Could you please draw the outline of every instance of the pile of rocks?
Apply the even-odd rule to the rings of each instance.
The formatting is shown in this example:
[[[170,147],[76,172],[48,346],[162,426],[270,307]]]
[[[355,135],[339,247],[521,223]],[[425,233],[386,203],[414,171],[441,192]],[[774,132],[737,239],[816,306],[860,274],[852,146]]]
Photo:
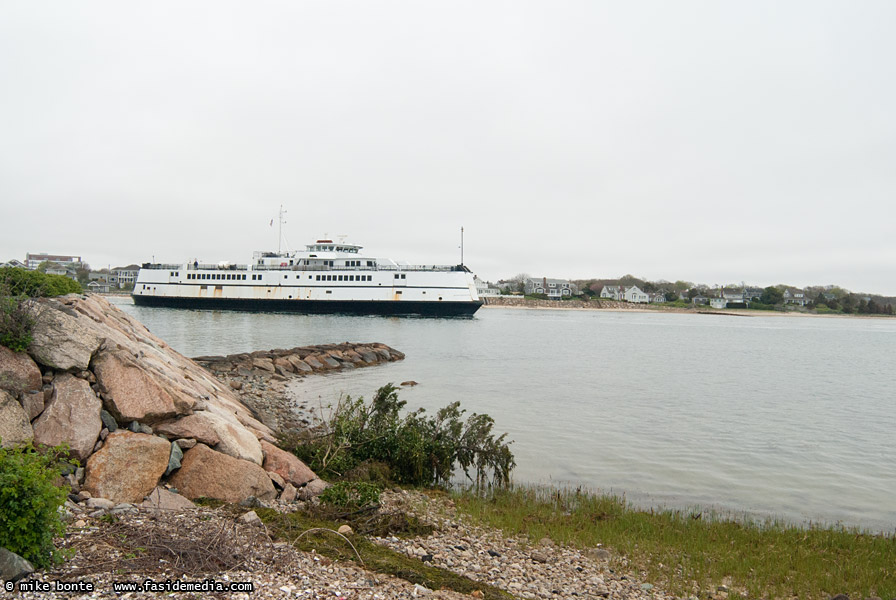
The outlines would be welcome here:
[[[68,296],[40,301],[36,308],[37,324],[27,353],[16,353],[0,346],[0,443],[6,447],[32,441],[51,446],[65,443],[82,466],[67,476],[74,493],[85,492],[92,498],[105,498],[115,503],[139,503],[159,485],[167,483],[188,498],[209,497],[235,503],[252,495],[260,499],[291,498],[323,489],[323,484],[309,468],[291,454],[276,448],[273,430],[255,418],[230,387],[150,333],[145,326],[97,296]]]

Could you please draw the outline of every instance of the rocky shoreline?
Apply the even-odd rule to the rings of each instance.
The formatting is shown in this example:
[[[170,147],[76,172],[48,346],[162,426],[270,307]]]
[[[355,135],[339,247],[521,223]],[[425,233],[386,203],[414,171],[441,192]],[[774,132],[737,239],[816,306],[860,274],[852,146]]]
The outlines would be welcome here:
[[[114,585],[124,583],[204,581],[252,583],[252,591],[233,591],[205,594],[170,592],[165,597],[184,598],[216,597],[237,600],[278,598],[395,599],[427,598],[457,600],[484,597],[481,593],[465,594],[448,590],[432,590],[407,580],[367,571],[353,562],[336,562],[315,553],[298,551],[286,540],[275,538],[249,509],[195,507],[161,511],[150,507],[134,507],[113,519],[80,515],[85,524],[72,527],[61,545],[73,551],[75,556],[57,568],[37,573],[22,582],[39,582],[46,591],[17,591],[13,598],[133,598],[158,597],[155,591],[114,592]],[[383,492],[379,512],[412,516],[433,527],[433,532],[427,536],[374,538],[373,542],[414,558],[508,592],[507,597],[540,600],[563,598],[608,598],[630,600],[664,600],[669,597],[657,586],[644,582],[638,573],[632,572],[626,560],[598,547],[583,551],[557,545],[546,539],[534,542],[473,524],[467,517],[459,514],[448,496],[401,490]],[[54,591],[54,581],[93,586],[92,590],[78,593]],[[280,510],[301,509],[301,503],[289,508],[281,503],[264,503]],[[349,543],[356,534],[345,532]]]

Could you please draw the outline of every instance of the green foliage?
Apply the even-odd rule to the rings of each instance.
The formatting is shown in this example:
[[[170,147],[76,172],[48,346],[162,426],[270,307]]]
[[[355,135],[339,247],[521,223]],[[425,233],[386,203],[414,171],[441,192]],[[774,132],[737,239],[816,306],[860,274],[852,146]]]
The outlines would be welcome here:
[[[81,292],[81,285],[66,277],[18,268],[0,268],[0,344],[18,352],[25,351],[32,341],[32,332],[36,318],[34,298]]]
[[[769,305],[782,304],[784,300],[782,289],[772,286],[764,288],[759,300],[762,304]]]
[[[25,269],[8,267],[0,269],[0,282],[6,285],[8,294],[12,296],[29,297],[49,297],[82,292],[81,285],[76,281],[60,275],[53,275]]]
[[[351,510],[359,510],[379,503],[381,489],[377,485],[366,482],[339,481],[328,488],[319,496],[322,502],[339,508]]]
[[[779,307],[773,304],[765,304],[758,301],[754,301],[749,304],[749,308],[757,310],[778,310]]]
[[[30,299],[23,296],[13,296],[8,294],[6,286],[0,281],[0,344],[16,352],[24,352],[33,340],[32,332],[35,322]]]
[[[61,553],[53,546],[53,537],[64,534],[64,525],[57,509],[64,504],[68,492],[67,488],[55,486],[55,481],[60,472],[56,465],[66,452],[58,447],[41,454],[29,444],[15,448],[0,448],[0,546],[18,554],[28,560],[37,568],[45,567],[61,559]]]
[[[496,438],[492,431],[495,422],[487,415],[472,414],[464,423],[458,401],[441,409],[431,419],[425,416],[422,408],[402,416],[400,411],[407,403],[398,399],[398,390],[390,383],[378,390],[370,403],[349,397],[341,399],[328,422],[318,431],[299,439],[282,441],[316,471],[342,477],[365,462],[374,461],[387,465],[396,482],[414,485],[432,485],[448,482],[456,466],[460,467],[469,479],[474,480],[469,471],[474,470],[476,483],[487,483],[490,475],[493,482],[500,485],[508,483],[515,462],[504,433]]]

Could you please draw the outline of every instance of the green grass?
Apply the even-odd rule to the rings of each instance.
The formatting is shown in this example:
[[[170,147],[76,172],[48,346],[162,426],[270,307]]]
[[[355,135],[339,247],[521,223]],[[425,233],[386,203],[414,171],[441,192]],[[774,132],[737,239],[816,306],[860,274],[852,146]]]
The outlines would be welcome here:
[[[755,523],[716,519],[695,513],[636,509],[618,497],[600,496],[579,491],[541,488],[516,488],[481,496],[466,491],[455,498],[459,510],[490,526],[497,527],[509,534],[524,534],[534,541],[547,536],[556,542],[584,548],[601,544],[615,554],[627,557],[631,567],[647,573],[646,580],[663,586],[680,597],[712,595],[722,583],[730,588],[730,598],[789,598],[826,599],[841,592],[852,598],[878,597],[887,599],[896,597],[896,538],[892,535],[873,535],[840,528],[802,528],[777,522]]]

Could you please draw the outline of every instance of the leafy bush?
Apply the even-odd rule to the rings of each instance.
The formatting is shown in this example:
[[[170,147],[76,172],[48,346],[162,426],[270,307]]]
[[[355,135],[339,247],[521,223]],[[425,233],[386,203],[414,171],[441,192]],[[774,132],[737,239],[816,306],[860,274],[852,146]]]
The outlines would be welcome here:
[[[342,509],[357,510],[379,503],[381,489],[376,485],[364,482],[358,482],[340,481],[327,488],[320,496],[320,500],[324,503],[332,505]]]
[[[6,267],[0,269],[0,281],[8,287],[8,293],[13,296],[38,297],[49,297],[82,292],[82,287],[78,282],[63,276],[50,274],[19,268]]]
[[[0,344],[7,347],[16,352],[24,352],[32,341],[32,332],[35,322],[30,299],[22,296],[12,296],[7,293],[4,285],[0,281]]]
[[[77,282],[62,276],[45,274],[37,271],[9,267],[0,269],[0,344],[18,352],[25,351],[32,340],[31,333],[37,317],[33,298],[46,297],[82,292],[81,286]]]
[[[400,412],[407,402],[398,399],[398,389],[388,383],[377,391],[371,403],[349,397],[341,398],[331,417],[318,431],[282,442],[316,471],[340,477],[367,461],[385,462],[396,482],[417,485],[431,485],[449,482],[457,464],[471,481],[475,479],[469,473],[474,468],[476,484],[488,483],[489,475],[495,484],[502,485],[509,483],[510,473],[515,464],[505,433],[495,438],[492,432],[494,421],[487,415],[472,414],[466,422],[461,419],[464,412],[457,401],[441,409],[431,418],[426,418],[422,408],[401,417]]]
[[[60,552],[53,546],[53,537],[64,534],[64,526],[57,509],[64,504],[68,492],[67,488],[55,486],[55,481],[60,473],[56,465],[64,453],[62,449],[52,449],[45,453],[39,453],[30,444],[15,448],[0,448],[0,546],[18,554],[28,560],[37,568],[42,568],[61,558]]]

